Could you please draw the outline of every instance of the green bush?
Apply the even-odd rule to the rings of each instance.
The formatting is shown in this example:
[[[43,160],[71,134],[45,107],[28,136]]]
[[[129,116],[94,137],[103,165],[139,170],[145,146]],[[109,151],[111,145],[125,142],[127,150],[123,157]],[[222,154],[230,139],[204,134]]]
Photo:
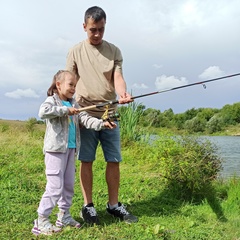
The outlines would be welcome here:
[[[164,178],[165,180],[166,186],[176,190],[176,194],[181,198],[188,200],[195,200],[203,198],[201,197],[206,197],[207,193],[211,187],[213,181],[216,179],[219,172],[222,168],[221,159],[217,154],[217,148],[210,141],[190,136],[184,136],[176,138],[168,136],[163,136],[153,144],[158,148],[158,153],[160,163],[159,170]]]
[[[32,117],[33,118],[29,118],[26,122],[26,128],[28,132],[32,135],[33,135],[35,128],[35,126],[38,122],[36,118]]]

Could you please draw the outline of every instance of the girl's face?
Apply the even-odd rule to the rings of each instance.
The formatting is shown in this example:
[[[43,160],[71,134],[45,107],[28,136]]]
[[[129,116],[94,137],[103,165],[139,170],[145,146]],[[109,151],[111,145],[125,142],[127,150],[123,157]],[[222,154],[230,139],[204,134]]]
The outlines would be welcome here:
[[[70,73],[65,72],[65,78],[61,81],[57,81],[56,84],[58,90],[58,94],[61,100],[63,100],[67,101],[67,100],[72,98],[75,92],[75,90],[77,82],[76,78]]]
[[[104,34],[105,26],[106,22],[104,18],[97,22],[94,22],[94,19],[90,18],[86,21],[88,22],[83,24],[83,26],[86,33],[87,31],[88,40],[90,44],[94,45],[98,45],[102,43],[102,39]]]

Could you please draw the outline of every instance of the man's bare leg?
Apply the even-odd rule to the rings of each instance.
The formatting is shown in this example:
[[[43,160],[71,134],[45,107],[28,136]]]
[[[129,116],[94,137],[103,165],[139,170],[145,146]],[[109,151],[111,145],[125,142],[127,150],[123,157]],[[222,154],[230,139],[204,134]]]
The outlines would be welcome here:
[[[81,162],[80,171],[80,183],[84,200],[84,205],[86,205],[93,202],[92,197],[93,178],[92,166],[94,164],[91,162]]]
[[[112,205],[114,205],[118,203],[118,194],[119,190],[120,174],[119,163],[116,163],[108,162],[106,168],[106,180],[108,187],[109,204]]]

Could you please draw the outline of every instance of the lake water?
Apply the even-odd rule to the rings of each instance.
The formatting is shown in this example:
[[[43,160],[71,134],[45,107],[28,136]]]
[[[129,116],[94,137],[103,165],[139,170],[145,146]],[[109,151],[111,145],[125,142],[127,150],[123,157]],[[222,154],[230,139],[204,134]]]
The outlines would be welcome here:
[[[240,177],[240,136],[213,136],[209,137],[205,137],[208,139],[218,147],[218,152],[221,157],[222,157],[223,161],[223,169],[220,175],[225,178],[227,178],[235,175],[239,177]]]

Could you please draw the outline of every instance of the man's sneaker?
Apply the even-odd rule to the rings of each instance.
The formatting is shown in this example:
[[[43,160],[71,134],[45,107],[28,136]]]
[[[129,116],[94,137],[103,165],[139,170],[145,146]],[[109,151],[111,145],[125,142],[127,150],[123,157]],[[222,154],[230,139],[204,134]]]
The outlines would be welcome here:
[[[57,217],[56,226],[60,227],[69,226],[79,228],[81,227],[80,223],[73,219],[70,214],[69,211],[60,211],[57,215]]]
[[[91,225],[95,224],[98,225],[100,224],[97,214],[97,213],[94,207],[93,203],[90,203],[85,206],[83,206],[80,212],[80,217],[87,223]]]
[[[48,218],[43,218],[39,217],[38,219],[34,220],[34,226],[31,231],[33,234],[38,235],[42,234],[47,235],[52,235],[54,233],[60,232],[62,229],[55,226],[51,224]]]
[[[119,218],[127,223],[133,223],[138,221],[138,218],[135,216],[129,213],[126,209],[124,205],[119,202],[117,207],[113,209],[111,209],[109,208],[109,204],[107,204],[107,208],[106,209],[109,214],[117,218]]]

